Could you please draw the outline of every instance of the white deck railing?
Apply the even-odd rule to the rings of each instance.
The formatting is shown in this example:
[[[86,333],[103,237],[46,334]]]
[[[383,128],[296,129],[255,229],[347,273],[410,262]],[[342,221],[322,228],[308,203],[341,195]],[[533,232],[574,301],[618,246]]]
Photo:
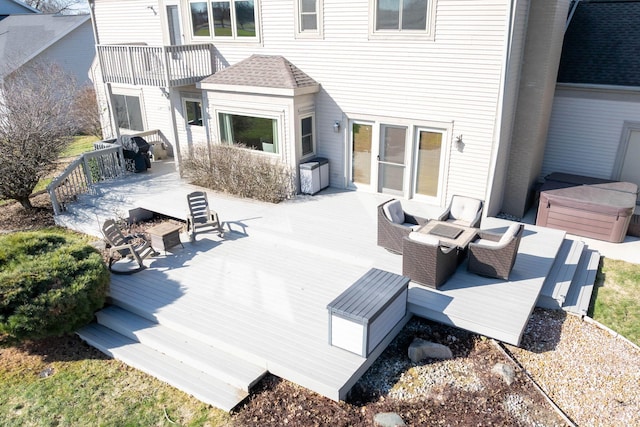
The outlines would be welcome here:
[[[193,84],[215,72],[213,58],[213,44],[196,44],[194,45],[183,45],[155,47],[142,45],[97,45],[96,47],[105,82],[162,87],[172,87]]]
[[[76,200],[80,194],[90,193],[94,184],[98,182],[123,176],[128,172],[122,146],[118,144],[114,144],[112,139],[111,142],[101,141],[94,143],[94,151],[83,153],[78,158],[68,165],[66,169],[47,186],[55,216],[65,211],[68,203]],[[168,143],[160,130],[143,131],[134,135],[142,137],[150,144]]]

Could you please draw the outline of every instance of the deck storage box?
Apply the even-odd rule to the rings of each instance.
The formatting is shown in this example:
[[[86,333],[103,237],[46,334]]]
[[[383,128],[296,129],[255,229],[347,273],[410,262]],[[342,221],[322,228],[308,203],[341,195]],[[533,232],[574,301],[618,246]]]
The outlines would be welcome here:
[[[312,195],[329,186],[329,164],[326,158],[317,157],[300,165],[300,177],[301,193]]]
[[[335,299],[327,306],[329,314],[329,344],[346,350],[364,357],[368,356],[396,325],[406,316],[407,308],[407,299],[409,278],[392,273],[376,269],[372,269],[363,276]]]

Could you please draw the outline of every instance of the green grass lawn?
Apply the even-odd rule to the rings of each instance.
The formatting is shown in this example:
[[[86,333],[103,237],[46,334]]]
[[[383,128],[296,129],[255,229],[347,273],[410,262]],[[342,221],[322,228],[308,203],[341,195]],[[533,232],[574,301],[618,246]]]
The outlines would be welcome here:
[[[115,360],[110,360],[97,351],[86,346],[75,335],[34,342],[16,347],[0,348],[0,426],[51,426],[55,425],[114,426],[203,426],[227,426],[231,417],[226,413],[213,408],[166,384]]]
[[[600,273],[596,281],[591,317],[622,335],[636,344],[640,346],[640,265],[604,258]]]
[[[71,144],[61,153],[60,157],[76,157],[85,152],[93,150],[93,143],[99,140],[97,137],[89,135],[83,135],[79,136],[76,136]]]

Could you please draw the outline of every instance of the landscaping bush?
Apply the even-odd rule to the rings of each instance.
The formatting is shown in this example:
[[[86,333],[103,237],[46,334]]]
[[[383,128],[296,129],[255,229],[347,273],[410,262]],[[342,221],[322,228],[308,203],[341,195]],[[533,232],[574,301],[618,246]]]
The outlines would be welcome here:
[[[209,148],[205,147],[196,147],[191,154],[183,162],[183,171],[185,175],[193,184],[242,197],[276,203],[292,197],[295,193],[294,176],[292,169],[280,162],[259,154],[254,150],[239,146],[219,145],[213,145]]]
[[[83,241],[80,236],[58,229],[46,229],[32,232],[21,232],[0,236],[0,332],[18,339],[47,337],[72,332],[91,321],[95,312],[104,305],[110,277],[101,255],[97,250]]]

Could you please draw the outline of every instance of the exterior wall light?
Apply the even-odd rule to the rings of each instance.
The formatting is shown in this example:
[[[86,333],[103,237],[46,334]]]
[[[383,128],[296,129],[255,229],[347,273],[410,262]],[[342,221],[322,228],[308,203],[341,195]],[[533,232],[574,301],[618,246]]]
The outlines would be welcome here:
[[[333,129],[335,133],[339,133],[340,131],[341,126],[341,122],[336,120],[333,125]]]

